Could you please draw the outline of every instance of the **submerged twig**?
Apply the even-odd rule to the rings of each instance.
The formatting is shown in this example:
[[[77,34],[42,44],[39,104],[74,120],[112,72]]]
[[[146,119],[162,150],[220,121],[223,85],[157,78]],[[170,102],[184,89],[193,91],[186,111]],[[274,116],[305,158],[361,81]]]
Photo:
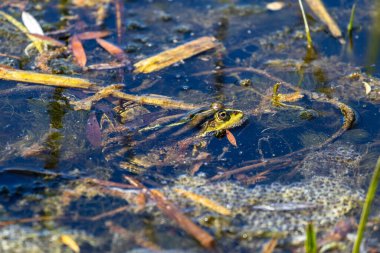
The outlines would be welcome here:
[[[172,219],[184,230],[193,237],[204,247],[208,249],[212,249],[214,247],[215,241],[211,235],[194,223],[163,196],[163,194],[157,190],[150,190],[143,185],[135,179],[131,177],[125,176],[125,180],[126,179],[133,185],[143,190],[152,200],[156,202],[158,208],[165,214]]]

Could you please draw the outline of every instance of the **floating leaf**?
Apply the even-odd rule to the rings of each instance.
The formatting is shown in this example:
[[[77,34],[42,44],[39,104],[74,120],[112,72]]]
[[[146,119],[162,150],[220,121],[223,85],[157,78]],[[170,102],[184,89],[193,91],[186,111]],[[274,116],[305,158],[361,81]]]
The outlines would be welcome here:
[[[80,248],[73,238],[70,235],[64,234],[60,236],[60,241],[67,246],[76,253],[78,253],[80,252]]]
[[[82,67],[85,67],[87,60],[87,59],[83,46],[81,42],[76,35],[74,35],[71,40],[71,48],[73,52],[73,55],[78,65]]]
[[[91,112],[87,121],[86,130],[86,136],[89,142],[95,147],[100,147],[101,145],[101,130],[99,124],[97,120],[96,115],[94,112]]]
[[[105,40],[101,39],[96,39],[97,43],[102,47],[109,53],[117,58],[117,59],[122,60],[126,60],[127,58],[123,50],[117,46]]]
[[[24,11],[23,13],[22,11],[22,20],[24,25],[30,33],[42,35],[44,35],[42,28],[37,20],[29,13]]]
[[[77,36],[79,40],[87,40],[96,39],[108,36],[111,33],[108,31],[89,31],[91,32],[86,32],[80,33],[75,36]]]
[[[228,140],[233,146],[237,147],[237,143],[236,139],[232,133],[228,130],[226,130],[226,136]]]

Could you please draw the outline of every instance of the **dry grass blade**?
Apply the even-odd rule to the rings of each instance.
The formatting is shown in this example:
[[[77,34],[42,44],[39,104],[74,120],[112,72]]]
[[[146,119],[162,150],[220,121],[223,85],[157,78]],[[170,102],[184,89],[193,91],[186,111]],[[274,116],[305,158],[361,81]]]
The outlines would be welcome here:
[[[59,47],[63,47],[66,45],[60,41],[57,40],[47,36],[33,33],[29,33],[30,36],[35,38],[49,45]]]
[[[129,62],[122,62],[110,61],[112,62],[100,63],[96,64],[88,65],[86,69],[91,70],[109,70],[114,69],[121,68],[125,67],[129,65]]]
[[[134,72],[137,73],[149,73],[160,70],[182,60],[186,59],[205,51],[217,47],[218,43],[214,37],[202,37],[184,44],[175,48],[173,48],[151,57],[140,61],[134,64],[135,69]]]
[[[87,60],[86,54],[82,44],[78,37],[75,34],[71,39],[71,47],[76,63],[83,68],[84,67],[85,67]]]
[[[50,86],[62,87],[67,88],[76,88],[87,89],[95,87],[95,84],[90,81],[86,79],[64,76],[38,73],[29,71],[17,70],[9,69],[0,67],[0,79],[5,80],[24,82],[31,83],[40,84]]]
[[[276,238],[272,238],[269,242],[264,245],[263,248],[262,253],[272,253],[274,250],[277,244],[277,240]]]
[[[78,253],[80,252],[80,248],[73,238],[69,235],[68,235],[65,234],[60,236],[60,241],[65,245],[69,247],[70,249],[76,253]]]
[[[193,237],[204,247],[208,249],[212,249],[214,247],[215,241],[213,237],[204,230],[194,223],[163,196],[163,194],[156,190],[150,190],[140,183],[140,182],[133,178],[128,176],[124,176],[127,181],[133,185],[141,189],[148,194],[149,197],[156,202],[158,208],[165,214],[172,219],[184,230]]]
[[[334,20],[330,15],[321,0],[305,0],[313,12],[321,21],[327,25],[329,30],[334,37],[339,39],[340,43],[344,44],[346,42],[345,41],[342,37],[342,33],[338,26]]]
[[[218,213],[224,215],[228,215],[226,216],[232,215],[232,212],[228,209],[213,201],[205,197],[188,191],[181,189],[174,189],[175,192],[180,194],[185,197],[189,199]]]
[[[108,31],[92,31],[90,32],[86,32],[80,33],[75,36],[77,36],[79,40],[87,40],[96,39],[108,36],[111,33]]]
[[[32,41],[34,46],[35,46],[39,53],[42,53],[43,51],[43,43],[41,43],[41,41],[30,36],[29,33],[28,29],[22,24],[14,18],[11,16],[2,11],[0,11],[0,15],[2,16],[9,22],[21,31],[26,34],[31,41]]]
[[[232,133],[228,130],[226,130],[226,136],[228,140],[230,143],[231,144],[236,147],[237,147],[237,143],[236,139]]]

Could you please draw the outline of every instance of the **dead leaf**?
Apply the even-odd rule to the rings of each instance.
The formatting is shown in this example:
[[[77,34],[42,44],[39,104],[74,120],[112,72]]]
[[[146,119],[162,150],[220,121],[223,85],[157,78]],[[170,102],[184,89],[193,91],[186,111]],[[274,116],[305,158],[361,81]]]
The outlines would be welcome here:
[[[73,238],[70,235],[64,234],[60,236],[60,241],[67,246],[72,250],[77,253],[81,252],[80,251],[80,248]]]
[[[86,32],[80,33],[75,36],[77,36],[79,40],[87,40],[96,39],[108,36],[111,33],[108,31],[89,31],[91,32]]]
[[[267,10],[274,11],[278,11],[284,8],[285,7],[285,3],[283,2],[275,1],[277,2],[273,2],[266,4],[266,6]]]
[[[74,57],[78,65],[82,67],[85,67],[87,60],[87,58],[82,44],[78,37],[75,34],[71,39],[71,47],[73,54]]]
[[[115,45],[114,44],[102,39],[96,39],[97,43],[102,47],[109,53],[114,56],[119,60],[123,61],[123,62],[127,60],[127,58],[123,50],[119,47]]]
[[[237,147],[237,143],[236,139],[232,133],[228,130],[226,130],[226,136],[228,140],[230,143],[231,144],[236,147]]]
[[[365,90],[365,94],[367,95],[371,93],[372,88],[371,87],[367,82],[363,81],[362,83],[363,83]]]
[[[37,20],[29,13],[24,11],[23,13],[22,11],[22,20],[24,25],[30,33],[42,35],[44,35],[42,28]]]
[[[86,136],[88,140],[92,145],[92,146],[96,147],[96,148],[101,146],[102,141],[101,136],[101,130],[98,122],[96,116],[95,112],[91,112],[87,121],[86,130]]]

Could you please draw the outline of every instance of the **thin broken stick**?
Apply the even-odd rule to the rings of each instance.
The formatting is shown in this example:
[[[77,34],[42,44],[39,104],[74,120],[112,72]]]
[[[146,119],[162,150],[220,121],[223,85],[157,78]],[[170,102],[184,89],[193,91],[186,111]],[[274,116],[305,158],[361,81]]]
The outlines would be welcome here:
[[[119,90],[125,86],[122,84],[114,84],[101,89],[94,95],[78,101],[71,102],[74,106],[74,110],[90,110],[93,103],[110,96],[136,102],[141,104],[145,104],[159,106],[166,108],[172,109],[191,110],[199,108],[205,105],[188,104],[181,101],[173,100],[169,98],[165,97],[149,95],[145,96],[138,96],[125,93]]]

